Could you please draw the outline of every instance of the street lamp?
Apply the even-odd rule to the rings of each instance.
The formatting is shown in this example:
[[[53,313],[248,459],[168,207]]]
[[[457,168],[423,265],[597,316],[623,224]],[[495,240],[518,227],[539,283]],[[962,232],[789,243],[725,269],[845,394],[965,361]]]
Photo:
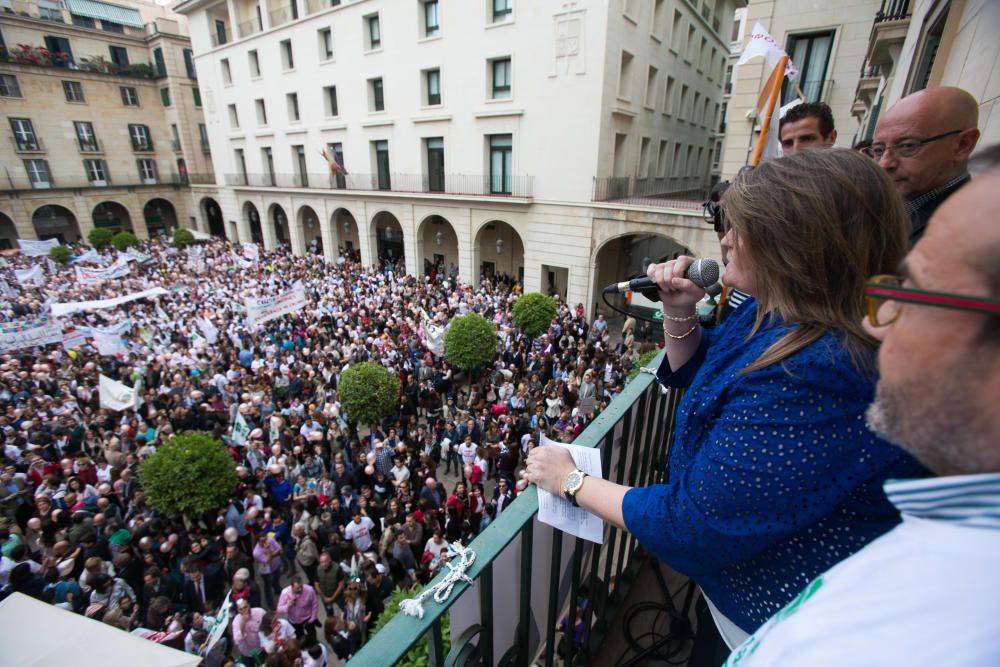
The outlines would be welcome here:
[[[442,246],[443,244],[444,237],[443,232],[439,231],[438,231],[435,236],[436,243],[438,246]]]
[[[496,242],[496,246],[497,254],[500,255],[502,254],[504,246],[504,241],[501,239],[497,239]]]

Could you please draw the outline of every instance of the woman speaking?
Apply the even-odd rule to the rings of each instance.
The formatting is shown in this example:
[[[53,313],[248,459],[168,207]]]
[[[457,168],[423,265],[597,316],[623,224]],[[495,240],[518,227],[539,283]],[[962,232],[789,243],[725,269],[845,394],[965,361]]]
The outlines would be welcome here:
[[[871,275],[894,272],[905,253],[907,222],[901,202],[886,175],[871,160],[849,150],[806,150],[796,156],[770,161],[737,177],[721,202],[729,229],[721,243],[727,258],[726,285],[751,295],[718,330],[702,331],[694,308],[705,292],[682,276],[692,260],[686,257],[649,267],[647,275],[657,283],[664,316],[666,351],[657,379],[668,387],[687,388],[676,415],[676,428],[663,483],[635,489],[579,474],[565,449],[544,447],[534,449],[527,460],[526,479],[553,493],[572,496],[581,507],[632,533],[652,553],[699,584],[728,643],[754,631],[819,574],[892,528],[900,519],[881,489],[885,479],[926,474],[906,453],[869,433],[862,417],[875,392],[874,343],[862,330],[864,280]]]

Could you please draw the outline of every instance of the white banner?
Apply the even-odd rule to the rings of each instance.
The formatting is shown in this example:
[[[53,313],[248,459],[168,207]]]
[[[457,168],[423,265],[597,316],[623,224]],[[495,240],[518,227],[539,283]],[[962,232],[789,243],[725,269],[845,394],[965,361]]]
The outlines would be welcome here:
[[[7,296],[17,296],[18,292],[11,287],[5,280],[0,279],[0,295]]]
[[[118,411],[138,408],[141,403],[141,398],[138,386],[134,389],[101,374],[99,380],[99,387],[100,407]]]
[[[100,300],[62,303],[52,304],[52,314],[57,317],[79,312],[112,308],[128,302],[168,294],[167,290],[159,287],[114,298]]]
[[[4,353],[12,350],[50,344],[62,341],[62,324],[57,321],[52,321],[47,318],[38,318],[26,320],[4,322],[0,323],[0,353]]]
[[[85,344],[87,337],[87,332],[79,329],[64,333],[61,340],[64,349],[69,350],[75,349]]]
[[[247,324],[252,327],[277,318],[285,314],[297,311],[305,307],[307,303],[304,286],[301,282],[296,282],[291,289],[275,297],[253,298],[247,298],[245,305],[247,312]]]
[[[14,271],[15,277],[21,285],[25,285],[32,284],[40,286],[45,284],[45,280],[41,265],[36,265],[29,269],[20,269]]]
[[[199,328],[204,335],[209,344],[215,344],[218,340],[218,330],[208,319],[196,318],[196,322]]]
[[[422,324],[424,332],[424,341],[427,348],[436,356],[440,357],[444,355],[444,337],[449,325],[443,326],[435,324],[430,319],[425,319]]]
[[[58,239],[50,239],[43,241],[28,240],[22,239],[16,239],[21,250],[21,254],[31,257],[38,256],[48,256],[51,249],[60,245]]]
[[[76,274],[77,281],[82,284],[89,285],[105,281],[119,278],[129,274],[131,269],[127,261],[119,261],[107,268],[95,268],[91,269],[78,266],[74,267]]]
[[[238,413],[232,430],[232,441],[238,445],[244,446],[247,441],[251,430],[242,414]]]
[[[114,356],[120,354],[124,354],[127,350],[121,335],[110,333],[98,330],[96,330],[91,333],[95,346],[100,354],[104,356]]]
[[[89,337],[93,337],[95,333],[99,332],[109,335],[116,335],[120,336],[131,330],[133,325],[132,320],[129,318],[124,321],[108,327],[96,327],[78,326],[76,330],[82,332]]]
[[[768,74],[776,65],[782,56],[787,55],[785,51],[769,33],[759,20],[755,25],[747,44],[737,64],[739,67],[755,57],[764,57],[767,63]],[[784,73],[791,79],[796,78],[800,72],[789,58]]]
[[[46,257],[46,263],[47,269],[50,275],[55,275],[58,271],[57,265],[55,263],[51,258]]]
[[[103,259],[94,248],[76,257],[71,259],[71,263],[86,263],[101,264],[103,263]]]
[[[254,243],[243,243],[242,246],[243,252],[243,256],[248,260],[255,262],[259,261],[259,247]]]

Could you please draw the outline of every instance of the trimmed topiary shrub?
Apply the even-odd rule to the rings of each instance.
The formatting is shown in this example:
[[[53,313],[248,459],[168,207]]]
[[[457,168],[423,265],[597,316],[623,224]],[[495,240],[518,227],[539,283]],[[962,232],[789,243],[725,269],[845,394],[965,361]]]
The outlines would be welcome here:
[[[49,253],[49,258],[58,264],[64,266],[68,263],[72,256],[71,250],[67,247],[63,245],[59,245],[52,248]]]
[[[546,331],[552,323],[556,313],[556,304],[553,298],[538,292],[522,294],[513,304],[512,315],[514,324],[528,336],[532,338]]]
[[[105,228],[94,228],[88,235],[88,241],[91,246],[97,249],[101,249],[110,246],[114,233]]]
[[[372,362],[363,362],[343,370],[338,388],[348,420],[364,424],[376,424],[390,414],[397,404],[401,387],[398,377],[383,366]]]
[[[129,248],[138,245],[139,241],[135,235],[130,232],[122,231],[113,236],[111,240],[111,244],[117,251],[124,252]]]
[[[220,441],[195,432],[183,432],[161,444],[154,455],[142,462],[139,471],[139,480],[148,501],[153,508],[167,515],[194,518],[221,507],[230,499],[238,481],[233,457],[224,444]]]
[[[195,243],[195,239],[191,231],[183,228],[179,228],[174,232],[172,241],[174,246],[179,247],[185,247]]]

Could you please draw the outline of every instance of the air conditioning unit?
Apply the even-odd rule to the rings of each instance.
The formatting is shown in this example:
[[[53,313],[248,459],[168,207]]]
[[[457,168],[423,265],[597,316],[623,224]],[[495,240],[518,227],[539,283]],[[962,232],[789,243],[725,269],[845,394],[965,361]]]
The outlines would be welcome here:
[[[91,180],[91,185],[95,187],[104,187],[108,185],[108,182],[105,180],[93,180],[92,182]]]
[[[157,183],[157,179],[155,178],[143,178],[143,184],[148,185],[156,185]]]

